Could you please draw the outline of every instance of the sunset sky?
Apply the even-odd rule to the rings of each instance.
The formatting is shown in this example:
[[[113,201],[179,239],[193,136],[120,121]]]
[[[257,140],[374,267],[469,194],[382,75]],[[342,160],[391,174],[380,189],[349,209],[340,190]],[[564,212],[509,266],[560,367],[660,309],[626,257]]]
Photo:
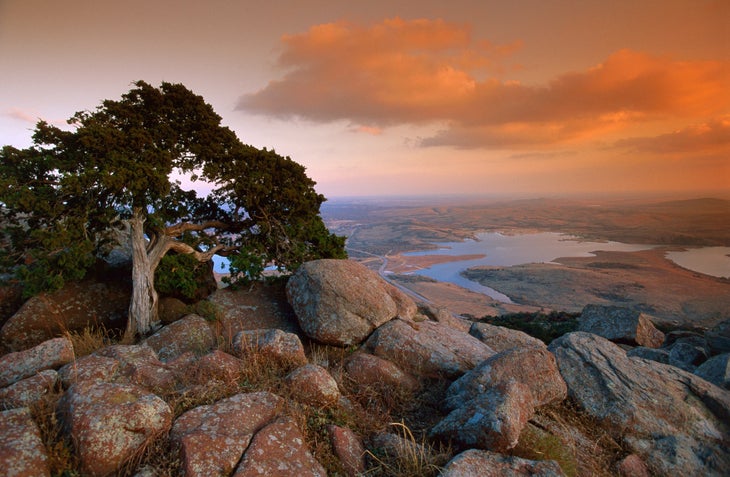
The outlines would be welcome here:
[[[182,83],[207,100],[246,144],[271,148],[305,165],[319,192],[329,196],[475,194],[528,196],[597,193],[667,192],[687,196],[730,193],[730,0],[442,0],[349,2],[329,0],[266,1],[106,0],[0,0],[0,145],[28,146],[35,122],[40,118],[61,125],[76,111],[96,108],[103,99],[118,99],[139,78],[157,86],[163,81]]]

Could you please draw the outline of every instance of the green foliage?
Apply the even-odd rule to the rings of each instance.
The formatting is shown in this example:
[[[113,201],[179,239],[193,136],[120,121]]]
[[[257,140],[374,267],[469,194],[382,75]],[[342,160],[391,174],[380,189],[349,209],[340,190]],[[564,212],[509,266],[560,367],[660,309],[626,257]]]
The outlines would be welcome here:
[[[283,270],[293,271],[301,262],[317,258],[344,257],[344,238],[328,233],[318,212],[325,197],[317,193],[303,166],[270,150],[243,145],[207,103],[182,85],[163,83],[158,89],[140,80],[119,100],[105,100],[96,110],[78,112],[68,121],[74,128],[66,131],[41,121],[33,134],[34,146],[21,150],[6,145],[0,152],[0,246],[0,273],[15,273],[26,285],[27,294],[62,286],[66,280],[79,279],[108,247],[110,229],[125,219],[144,227],[145,245],[151,274],[159,264],[158,287],[162,290],[173,288],[189,293],[193,285],[190,270],[195,261],[207,262],[216,251],[234,258],[234,279],[253,280],[261,275],[264,265],[273,264]],[[215,187],[207,197],[198,197],[195,191],[186,191],[170,176],[179,172],[193,180],[205,181]],[[177,253],[176,258],[165,258],[171,249]]]
[[[202,317],[209,322],[215,322],[220,321],[222,312],[216,304],[210,301],[206,300],[202,300],[194,304],[189,307],[191,313],[194,313]]]
[[[198,288],[198,283],[196,279],[196,271],[202,264],[192,256],[185,254],[168,254],[162,258],[155,273],[155,285],[158,292],[168,295],[173,295],[177,293],[188,299],[193,299]]]
[[[266,257],[264,254],[258,253],[244,249],[229,258],[230,261],[229,268],[230,275],[222,279],[224,283],[235,285],[238,284],[248,284],[253,280],[261,277],[265,268]]]
[[[517,330],[522,331],[549,344],[552,340],[565,334],[577,330],[579,313],[571,313],[560,311],[552,311],[548,314],[539,312],[531,313],[523,312],[506,314],[494,317],[489,316],[483,317],[480,321],[495,325]]]

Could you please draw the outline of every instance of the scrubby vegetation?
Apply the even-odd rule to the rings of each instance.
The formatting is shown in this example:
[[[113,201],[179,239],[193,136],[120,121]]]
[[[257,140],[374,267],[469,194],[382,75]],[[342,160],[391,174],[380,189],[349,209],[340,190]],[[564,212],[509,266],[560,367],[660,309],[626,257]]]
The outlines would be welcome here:
[[[539,312],[531,313],[523,312],[506,314],[499,316],[486,316],[478,321],[521,331],[541,340],[547,344],[556,338],[577,329],[579,313],[572,313],[561,311],[552,311],[548,313]]]
[[[336,380],[340,389],[351,405],[323,407],[309,405],[293,400],[283,378],[298,366],[294,363],[273,361],[254,349],[247,350],[236,378],[228,381],[210,380],[203,386],[196,385],[198,376],[184,374],[173,391],[157,390],[157,394],[165,400],[173,411],[175,419],[185,412],[198,406],[211,404],[239,393],[268,391],[286,398],[284,414],[292,418],[304,434],[309,448],[331,476],[344,475],[340,462],[335,456],[327,430],[329,424],[351,428],[367,442],[374,436],[387,430],[405,439],[403,447],[396,454],[370,445],[366,458],[369,476],[435,477],[454,452],[441,444],[429,442],[426,438],[427,428],[441,416],[438,408],[448,383],[434,380],[425,388],[426,392],[418,395],[385,385],[359,386],[350,380],[344,368],[344,361],[356,348],[346,349],[307,342],[309,362],[325,367]],[[59,386],[32,407],[32,414],[41,431],[42,438],[48,452],[51,475],[70,477],[80,476],[80,462],[69,437],[58,418],[56,409],[63,392]],[[119,476],[132,476],[145,467],[158,475],[179,475],[182,468],[178,451],[167,435],[159,435],[150,440],[138,454],[132,457],[120,471]],[[119,343],[120,337],[101,328],[87,328],[65,334],[72,340],[77,359],[107,346]],[[219,343],[220,351],[232,352],[231,343]]]

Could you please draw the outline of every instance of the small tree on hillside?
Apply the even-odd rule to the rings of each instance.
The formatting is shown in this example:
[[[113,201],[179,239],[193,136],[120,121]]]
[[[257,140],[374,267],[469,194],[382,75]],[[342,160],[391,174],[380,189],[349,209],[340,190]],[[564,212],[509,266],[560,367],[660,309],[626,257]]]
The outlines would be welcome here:
[[[315,183],[306,176],[304,168],[289,158],[242,144],[231,130],[220,125],[220,118],[209,105],[182,85],[163,83],[159,89],[141,81],[118,101],[106,100],[94,112],[79,112],[68,121],[74,129],[65,131],[40,121],[33,136],[34,146],[23,151],[6,145],[0,154],[0,202],[7,246],[0,258],[4,270],[14,270],[26,287],[27,294],[62,286],[65,280],[81,278],[108,244],[110,229],[125,222],[130,231],[133,291],[126,334],[148,333],[157,320],[157,293],[154,286],[154,273],[162,258],[170,251],[188,255],[203,263],[217,254],[231,257],[233,278],[256,278],[266,263],[291,270],[307,259],[345,256],[343,239],[327,232],[318,211],[325,198],[314,190]],[[179,182],[170,179],[174,172],[211,184],[213,191],[204,197],[182,189]]]

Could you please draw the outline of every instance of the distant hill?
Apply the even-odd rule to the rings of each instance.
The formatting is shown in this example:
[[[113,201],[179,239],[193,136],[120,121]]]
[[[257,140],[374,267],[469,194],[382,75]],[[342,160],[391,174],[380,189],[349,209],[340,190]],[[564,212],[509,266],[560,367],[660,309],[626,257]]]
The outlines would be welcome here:
[[[650,200],[584,200],[567,199],[485,200],[465,199],[461,202],[450,198],[442,203],[437,199],[390,203],[385,200],[370,203],[366,201],[340,202],[323,210],[324,218],[335,233],[349,236],[348,246],[378,254],[428,248],[435,242],[457,241],[481,231],[520,229],[552,231],[573,234],[593,239],[660,245],[697,246],[730,246],[730,200],[711,198],[666,201]]]

